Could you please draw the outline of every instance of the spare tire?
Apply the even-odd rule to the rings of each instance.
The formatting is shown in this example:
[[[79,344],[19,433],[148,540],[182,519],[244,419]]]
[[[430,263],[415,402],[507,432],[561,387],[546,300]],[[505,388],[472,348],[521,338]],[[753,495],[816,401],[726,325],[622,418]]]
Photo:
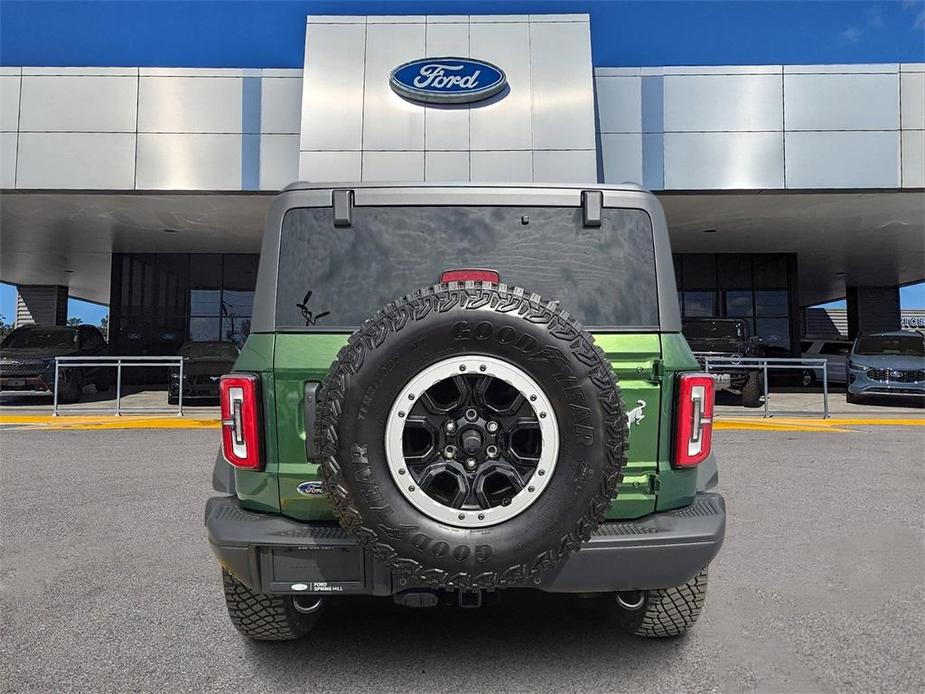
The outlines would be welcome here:
[[[614,372],[590,334],[555,303],[502,283],[456,282],[421,290],[386,306],[354,333],[338,355],[321,387],[316,432],[326,487],[342,526],[391,570],[418,583],[446,589],[471,590],[540,583],[543,575],[580,547],[602,521],[621,481],[628,440],[627,422]]]

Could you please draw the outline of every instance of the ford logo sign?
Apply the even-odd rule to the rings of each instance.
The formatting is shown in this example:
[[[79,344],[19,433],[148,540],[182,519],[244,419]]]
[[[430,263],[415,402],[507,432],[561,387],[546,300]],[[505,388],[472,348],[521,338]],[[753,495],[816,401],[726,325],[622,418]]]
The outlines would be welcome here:
[[[501,92],[507,84],[505,73],[496,66],[484,61],[465,58],[444,57],[420,59],[403,64],[394,69],[390,76],[390,85],[396,93],[411,100],[427,103],[462,104],[483,100]]]
[[[315,496],[324,495],[323,483],[319,481],[304,481],[297,485],[297,492],[304,496]]]

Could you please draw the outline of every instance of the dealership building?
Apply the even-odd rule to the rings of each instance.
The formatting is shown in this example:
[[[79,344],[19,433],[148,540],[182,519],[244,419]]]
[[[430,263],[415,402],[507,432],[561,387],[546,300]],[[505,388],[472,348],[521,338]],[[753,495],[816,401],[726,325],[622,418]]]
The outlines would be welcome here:
[[[319,182],[535,183],[638,184],[656,192],[668,216],[683,315],[743,317],[779,353],[798,353],[806,306],[847,298],[847,333],[900,328],[899,287],[925,279],[925,64],[640,67],[596,64],[592,53],[589,15],[478,16],[308,16],[303,69],[6,66],[0,75],[0,280],[18,286],[17,322],[62,323],[69,296],[110,305],[110,340],[118,354],[171,354],[186,340],[242,340],[249,326],[263,221],[274,192],[296,180]],[[445,104],[423,101],[396,91],[393,70],[412,61],[449,64],[447,57],[472,59],[497,68],[504,76],[503,89],[478,101]]]

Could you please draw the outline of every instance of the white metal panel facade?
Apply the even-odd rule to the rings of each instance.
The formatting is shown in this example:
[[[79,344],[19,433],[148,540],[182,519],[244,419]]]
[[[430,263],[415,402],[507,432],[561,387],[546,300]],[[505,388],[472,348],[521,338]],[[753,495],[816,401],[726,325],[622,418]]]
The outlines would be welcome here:
[[[307,24],[305,70],[162,68],[0,68],[0,187],[7,189],[274,190],[294,180],[487,180],[637,182],[654,190],[676,190],[924,187],[925,175],[925,64],[592,68],[589,18],[585,15],[454,16],[310,17]],[[506,70],[510,91],[476,104],[452,107],[413,103],[395,95],[388,86],[388,73],[404,60],[444,56],[482,58]]]
[[[738,66],[639,68],[599,68],[595,70],[601,166],[605,182],[633,181],[655,190],[765,189],[840,188],[846,189],[922,187],[925,176],[921,143],[925,132],[925,64],[889,64],[879,65]]]
[[[187,68],[3,68],[0,72],[0,188],[56,188],[110,190],[274,190],[298,178],[302,70],[199,69]]]
[[[308,17],[303,96],[299,178],[328,181],[333,170],[321,162],[337,162],[337,171],[354,171],[353,162],[360,161],[359,180],[506,180],[529,181],[540,180],[597,181],[597,168],[589,21],[588,15],[503,16],[312,17]],[[472,57],[496,64],[507,74],[508,92],[473,104],[451,107],[424,105],[397,96],[387,82],[391,71],[404,62],[423,57]],[[534,164],[538,160],[544,168],[538,178]]]
[[[31,133],[21,132],[18,138],[16,174],[17,188],[47,188],[117,190],[131,190],[134,185],[135,135],[126,133]]]

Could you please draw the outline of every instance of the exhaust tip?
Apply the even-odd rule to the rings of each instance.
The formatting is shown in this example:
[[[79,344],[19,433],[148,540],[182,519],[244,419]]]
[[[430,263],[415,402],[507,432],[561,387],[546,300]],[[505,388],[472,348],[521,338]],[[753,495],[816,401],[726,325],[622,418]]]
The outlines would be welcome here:
[[[297,612],[304,614],[311,614],[317,611],[323,606],[324,600],[321,596],[293,596],[293,606]]]
[[[634,611],[642,608],[645,602],[646,595],[645,591],[624,591],[616,594],[616,602],[624,609]]]

